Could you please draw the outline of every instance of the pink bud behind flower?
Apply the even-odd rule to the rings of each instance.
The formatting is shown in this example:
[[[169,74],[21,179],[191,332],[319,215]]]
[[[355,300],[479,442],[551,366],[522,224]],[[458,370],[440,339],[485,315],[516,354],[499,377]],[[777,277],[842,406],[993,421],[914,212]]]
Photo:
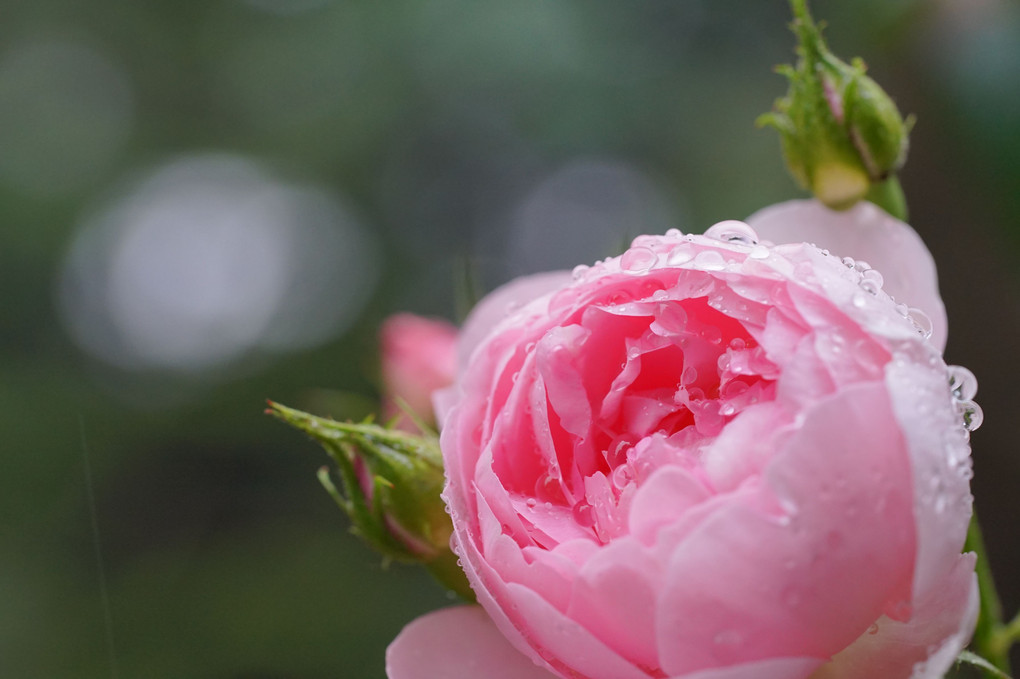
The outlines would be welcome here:
[[[451,385],[456,375],[456,356],[457,328],[446,321],[426,318],[407,313],[399,313],[388,318],[381,327],[380,336],[384,390],[383,416],[386,420],[400,415],[396,427],[411,431],[418,429],[404,409],[426,423],[433,423],[435,419],[431,403],[431,392]]]

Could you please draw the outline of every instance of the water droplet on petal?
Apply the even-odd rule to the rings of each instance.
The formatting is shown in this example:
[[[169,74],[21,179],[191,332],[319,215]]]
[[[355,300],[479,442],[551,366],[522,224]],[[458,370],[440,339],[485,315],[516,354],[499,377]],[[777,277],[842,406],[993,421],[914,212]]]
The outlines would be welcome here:
[[[747,224],[743,222],[735,220],[728,220],[716,224],[705,231],[706,237],[725,242],[735,242],[747,245],[756,245],[759,239],[757,233]]]
[[[618,467],[613,471],[611,476],[613,485],[618,489],[622,490],[628,486],[633,481],[634,477],[632,468],[628,465],[625,465]]]
[[[931,320],[926,313],[919,309],[915,308],[908,308],[908,317],[913,323],[921,336],[925,339],[931,338],[933,330],[933,325]]]
[[[760,244],[754,246],[749,254],[749,258],[762,260],[768,258],[770,253],[769,249],[765,246]]]
[[[712,271],[717,271],[725,269],[727,265],[726,261],[720,253],[714,250],[707,250],[699,253],[694,260],[694,264],[703,270]]]
[[[582,264],[577,266],[573,269],[572,274],[574,280],[581,280],[588,271],[590,267]]]
[[[582,501],[574,505],[572,512],[575,521],[582,527],[592,527],[594,524],[594,511],[591,505],[584,501]]]
[[[872,296],[877,296],[881,286],[880,284],[873,280],[868,278],[863,278],[860,283],[860,288]]]
[[[842,263],[847,267],[851,269],[855,268],[856,264],[855,260],[850,257],[842,257]]]
[[[973,401],[966,401],[959,404],[959,408],[963,417],[966,430],[972,432],[978,429],[983,422],[984,416],[983,411],[979,405]]]
[[[628,272],[637,274],[644,273],[651,269],[655,264],[657,260],[657,256],[651,249],[643,247],[633,247],[622,255],[621,260],[621,267]]]
[[[880,289],[884,284],[884,278],[878,270],[872,269],[867,269],[862,274],[862,278],[867,281],[872,281]]]
[[[961,401],[971,401],[976,395],[978,388],[978,384],[977,379],[971,371],[963,366],[952,365],[948,366],[949,378],[949,383],[954,399]]]
[[[683,235],[680,229],[674,228],[669,228],[665,233],[666,238],[681,238]]]
[[[876,621],[876,623],[871,624],[866,632],[870,635],[875,635],[877,634],[879,630],[879,626]]]
[[[667,264],[671,266],[678,266],[689,262],[694,256],[691,246],[687,244],[683,244],[672,249],[667,258]]]

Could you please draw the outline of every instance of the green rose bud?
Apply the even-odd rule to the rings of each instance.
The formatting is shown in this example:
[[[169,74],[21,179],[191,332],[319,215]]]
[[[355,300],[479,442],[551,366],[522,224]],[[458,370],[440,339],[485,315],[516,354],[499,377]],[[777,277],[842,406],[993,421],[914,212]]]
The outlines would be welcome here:
[[[911,120],[904,121],[895,104],[876,82],[867,76],[864,62],[856,58],[849,65],[832,54],[807,9],[805,0],[791,0],[795,17],[792,27],[799,39],[797,67],[785,66],[776,69],[790,80],[790,88],[786,97],[777,100],[774,111],[758,118],[758,126],[772,126],[779,131],[788,168],[797,183],[814,194],[821,202],[834,209],[847,209],[863,198],[869,198],[900,218],[905,218],[905,205],[895,175],[905,161]]]
[[[415,435],[370,423],[346,423],[318,417],[270,401],[267,413],[303,431],[321,444],[336,464],[343,488],[342,494],[335,486],[328,468],[321,469],[318,476],[321,483],[350,518],[353,531],[388,559],[422,564],[445,586],[467,599],[473,599],[473,594],[450,546],[452,524],[441,497],[445,479],[438,439],[435,434]]]

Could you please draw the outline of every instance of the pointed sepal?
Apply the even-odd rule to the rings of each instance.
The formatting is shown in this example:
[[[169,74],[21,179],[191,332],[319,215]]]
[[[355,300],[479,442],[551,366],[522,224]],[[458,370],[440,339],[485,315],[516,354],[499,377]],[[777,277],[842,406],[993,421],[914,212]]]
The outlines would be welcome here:
[[[437,436],[431,432],[416,435],[367,421],[359,423],[341,422],[316,416],[269,401],[267,413],[306,433],[321,444],[334,462],[342,488],[337,488],[330,470],[324,466],[318,473],[320,482],[350,519],[352,531],[389,560],[422,564],[445,586],[467,599],[473,599],[473,595],[450,547],[452,523],[441,498],[444,481],[443,465]]]

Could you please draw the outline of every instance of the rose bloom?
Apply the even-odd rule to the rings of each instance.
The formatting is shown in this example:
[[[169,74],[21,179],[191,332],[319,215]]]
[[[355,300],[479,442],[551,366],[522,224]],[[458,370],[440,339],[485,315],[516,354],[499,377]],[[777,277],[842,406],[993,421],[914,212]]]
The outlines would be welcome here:
[[[940,678],[969,639],[978,612],[974,556],[960,554],[971,513],[968,431],[979,419],[969,372],[944,364],[945,322],[930,256],[913,230],[867,203],[839,214],[805,200],[772,207],[744,222],[723,222],[703,235],[641,236],[625,254],[572,272],[518,280],[484,301],[462,331],[459,380],[440,401],[445,417],[441,439],[448,480],[445,496],[454,524],[453,544],[482,607],[451,607],[408,625],[387,653],[390,679],[651,679],[862,679]],[[852,256],[881,264],[883,276]]]
[[[388,420],[397,417],[397,426],[408,431],[418,431],[408,412],[427,424],[434,421],[431,399],[434,391],[448,386],[454,381],[456,369],[457,328],[447,321],[427,318],[408,313],[399,313],[387,318],[380,330],[381,365],[384,390],[383,417]]]

